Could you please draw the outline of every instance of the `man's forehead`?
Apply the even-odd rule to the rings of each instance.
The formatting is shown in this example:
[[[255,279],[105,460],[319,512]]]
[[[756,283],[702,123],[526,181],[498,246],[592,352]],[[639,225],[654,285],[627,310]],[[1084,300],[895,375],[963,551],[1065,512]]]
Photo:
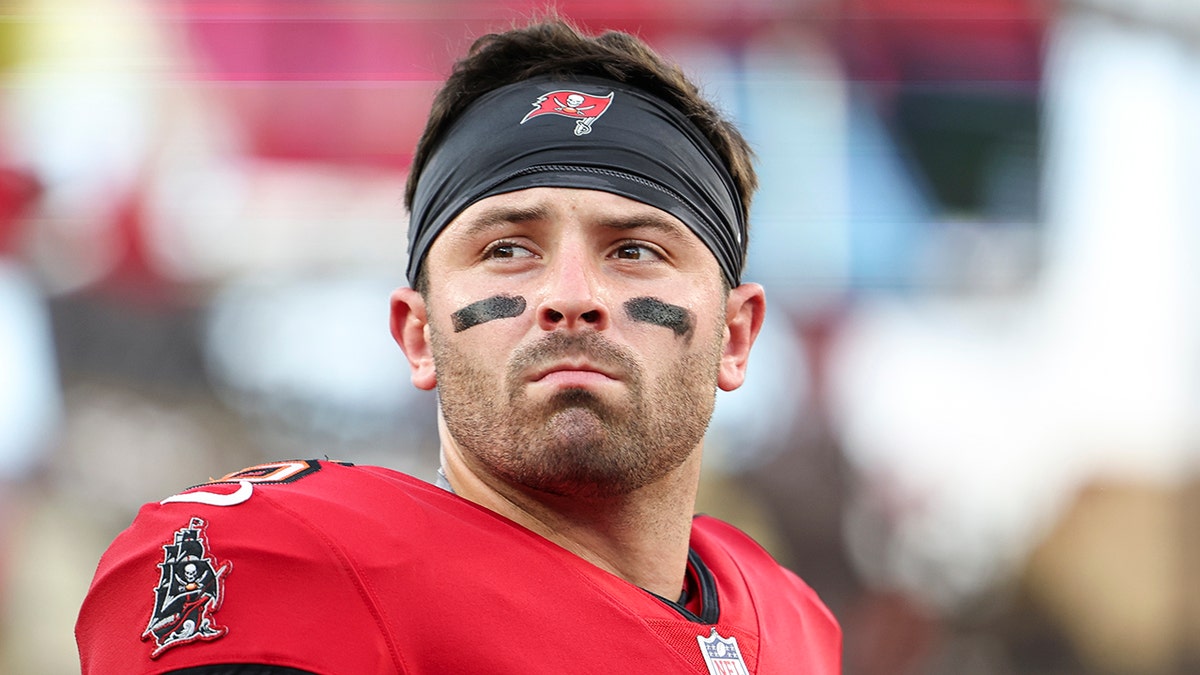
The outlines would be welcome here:
[[[469,206],[450,223],[445,234],[455,237],[469,237],[517,223],[553,223],[560,220],[577,219],[585,223],[618,230],[636,229],[654,231],[661,235],[702,244],[701,240],[677,217],[656,207],[611,192],[578,188],[534,187],[486,197]]]

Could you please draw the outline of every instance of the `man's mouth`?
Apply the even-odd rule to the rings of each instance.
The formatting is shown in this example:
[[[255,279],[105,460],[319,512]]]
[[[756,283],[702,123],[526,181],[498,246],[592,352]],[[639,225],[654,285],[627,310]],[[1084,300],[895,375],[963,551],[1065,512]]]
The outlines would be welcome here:
[[[556,384],[561,386],[575,384],[583,385],[596,384],[617,381],[621,379],[618,373],[608,368],[585,361],[566,361],[556,363],[535,369],[531,374],[529,381]]]

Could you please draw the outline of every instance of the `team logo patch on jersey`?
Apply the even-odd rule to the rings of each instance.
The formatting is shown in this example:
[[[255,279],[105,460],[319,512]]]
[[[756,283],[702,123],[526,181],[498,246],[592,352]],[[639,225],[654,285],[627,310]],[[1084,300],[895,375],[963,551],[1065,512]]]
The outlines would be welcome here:
[[[615,93],[611,92],[606,96],[602,97],[571,90],[558,90],[541,96],[533,103],[534,109],[522,119],[521,124],[533,118],[548,114],[568,117],[576,120],[574,135],[581,136],[590,133],[592,125],[611,105]]]
[[[697,636],[698,642],[710,675],[750,675],[743,659],[735,637],[721,638],[714,626],[709,637]]]
[[[175,532],[172,543],[164,545],[164,560],[160,565],[160,579],[155,591],[155,606],[147,627],[142,636],[143,641],[153,638],[155,647],[150,656],[156,658],[170,648],[197,641],[215,640],[227,634],[227,627],[217,625],[213,615],[221,607],[225,577],[233,567],[231,561],[219,564],[210,552],[206,531],[207,523],[201,518],[193,517],[187,526]]]

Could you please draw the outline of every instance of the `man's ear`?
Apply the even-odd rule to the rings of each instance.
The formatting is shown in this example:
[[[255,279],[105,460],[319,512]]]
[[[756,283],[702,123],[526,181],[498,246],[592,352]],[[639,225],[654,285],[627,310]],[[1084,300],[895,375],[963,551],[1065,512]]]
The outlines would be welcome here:
[[[411,378],[413,385],[422,390],[433,390],[436,385],[436,375],[429,337],[427,313],[425,302],[421,295],[411,288],[403,287],[394,291],[391,297],[390,326],[393,337],[406,356],[412,372]]]
[[[752,346],[762,326],[766,312],[765,293],[761,285],[754,283],[745,283],[730,291],[726,306],[726,340],[718,374],[718,385],[722,390],[731,391],[741,386],[744,382],[747,363]]]

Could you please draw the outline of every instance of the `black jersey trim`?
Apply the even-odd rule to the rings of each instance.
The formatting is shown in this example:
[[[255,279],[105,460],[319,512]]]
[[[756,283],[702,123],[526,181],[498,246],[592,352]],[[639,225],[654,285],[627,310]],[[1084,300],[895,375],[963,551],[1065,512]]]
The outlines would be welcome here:
[[[671,600],[649,591],[649,593],[691,622],[710,625],[718,624],[720,613],[719,600],[715,578],[702,559],[693,549],[689,548],[688,553],[688,565],[689,573],[694,573],[701,596],[701,612],[699,616],[685,607],[683,603]],[[686,595],[680,599],[686,601]]]

